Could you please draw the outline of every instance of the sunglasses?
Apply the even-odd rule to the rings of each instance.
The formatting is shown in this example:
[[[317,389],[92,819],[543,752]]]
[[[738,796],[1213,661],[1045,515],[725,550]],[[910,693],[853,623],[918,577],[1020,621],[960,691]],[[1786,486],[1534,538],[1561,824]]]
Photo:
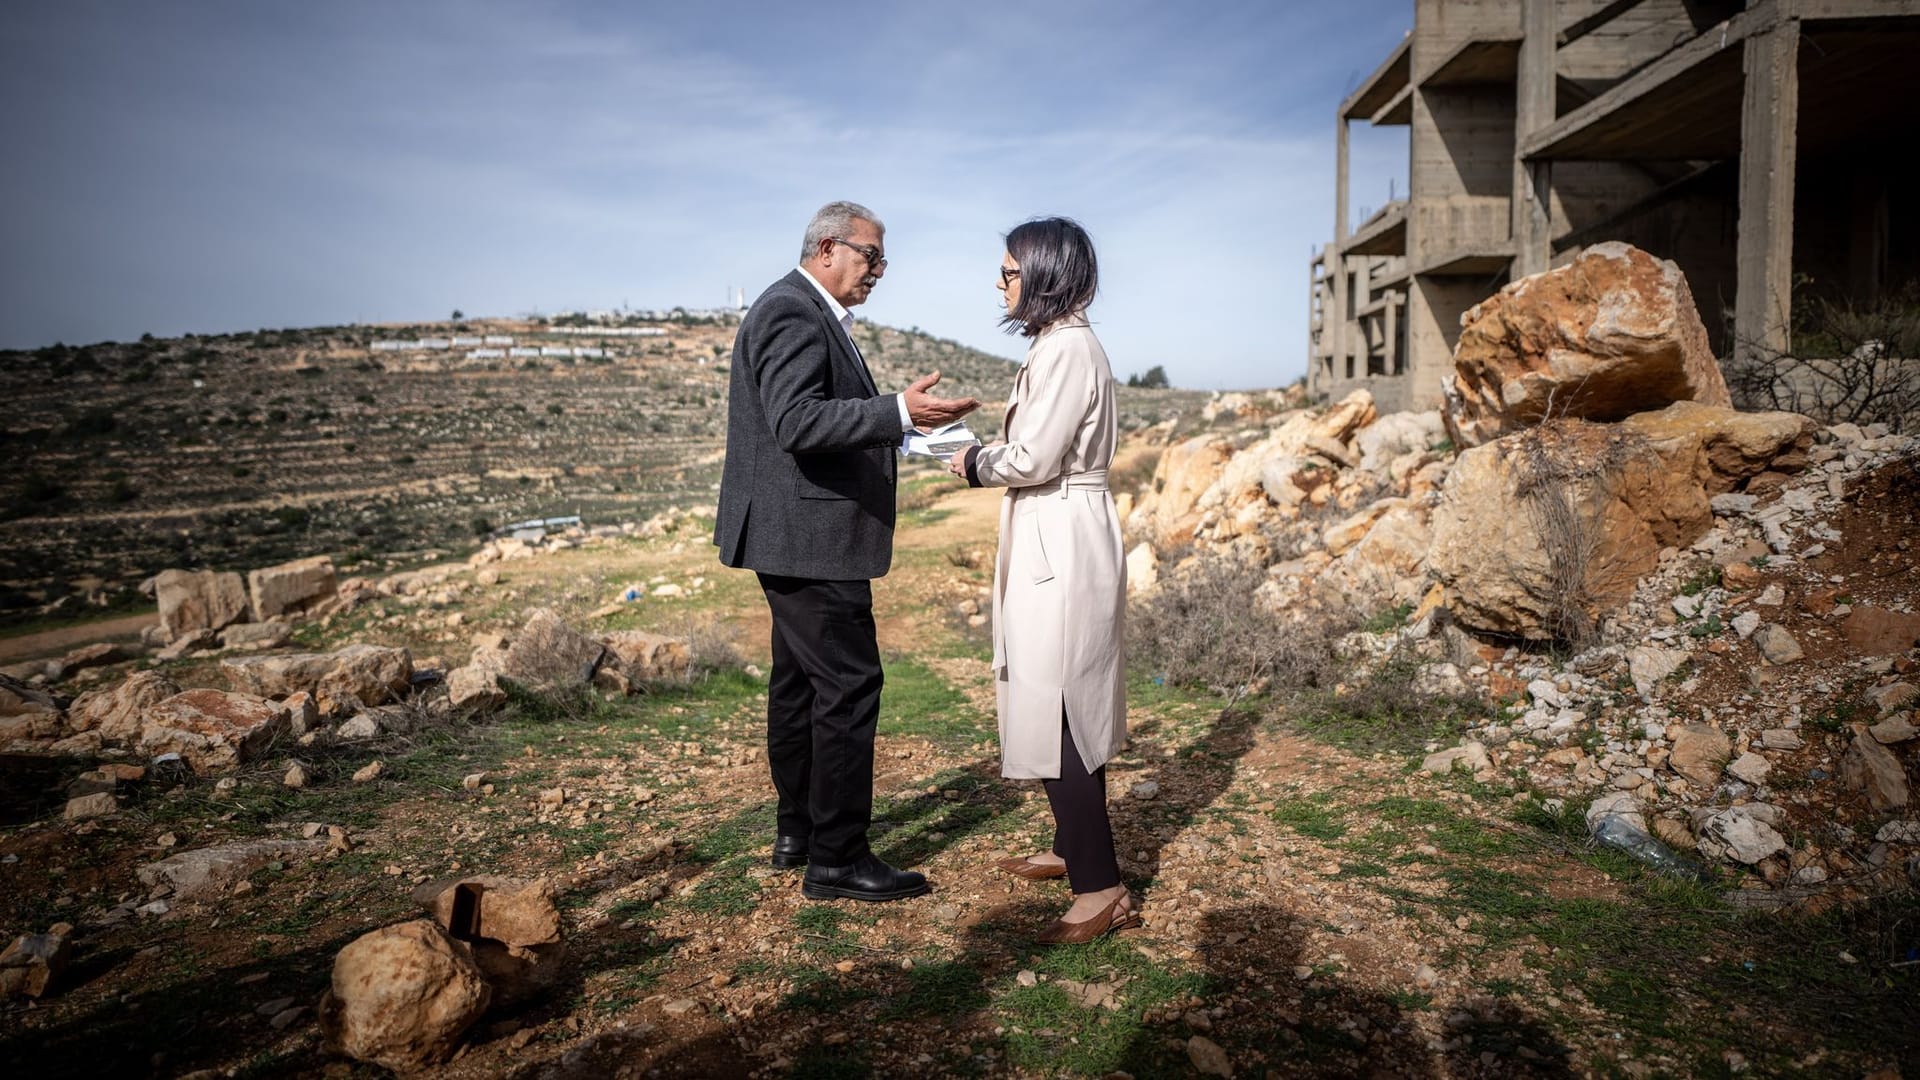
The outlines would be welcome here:
[[[1010,268],[1002,266],[999,270],[999,272],[1003,286],[1010,285],[1012,281],[1020,277],[1021,271],[1017,268]]]

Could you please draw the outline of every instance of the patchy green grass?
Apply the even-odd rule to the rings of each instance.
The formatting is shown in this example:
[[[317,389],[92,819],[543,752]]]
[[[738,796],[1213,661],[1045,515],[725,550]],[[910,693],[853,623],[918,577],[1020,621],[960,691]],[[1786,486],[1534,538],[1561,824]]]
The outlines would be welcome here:
[[[966,696],[924,665],[910,658],[896,655],[884,658],[885,684],[880,708],[879,731],[887,734],[920,736],[937,742],[969,744],[994,734],[994,721],[974,706]]]

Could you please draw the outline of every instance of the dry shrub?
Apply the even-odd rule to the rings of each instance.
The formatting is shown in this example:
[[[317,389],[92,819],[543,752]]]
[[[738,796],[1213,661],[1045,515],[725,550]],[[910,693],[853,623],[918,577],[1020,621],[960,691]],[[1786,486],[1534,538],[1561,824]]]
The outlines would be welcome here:
[[[1790,355],[1749,341],[1722,365],[1733,403],[1739,408],[1781,410],[1806,414],[1825,424],[1851,422],[1862,425],[1884,423],[1895,433],[1920,429],[1920,286],[1920,282],[1873,305],[1838,304],[1819,299],[1796,303]]]
[[[1133,659],[1175,685],[1203,687],[1232,697],[1266,685],[1282,690],[1332,684],[1341,666],[1334,653],[1334,642],[1356,624],[1350,614],[1329,612],[1303,622],[1284,618],[1256,599],[1255,592],[1266,579],[1262,567],[1247,559],[1218,553],[1205,554],[1162,576],[1159,588],[1132,603],[1128,621],[1128,648]]]
[[[1571,437],[1576,430],[1593,426],[1567,421],[1553,421],[1524,431],[1512,439],[1516,480],[1515,493],[1525,506],[1548,566],[1544,582],[1536,581],[1532,574],[1517,571],[1514,576],[1543,609],[1547,625],[1556,640],[1576,651],[1594,643],[1598,628],[1592,613],[1600,606],[1589,578],[1604,535],[1602,515],[1611,498],[1612,487],[1626,466],[1649,452],[1644,439],[1610,426],[1598,429],[1605,435],[1597,448]]]
[[[713,613],[698,615],[685,615],[660,628],[657,632],[688,641],[690,654],[688,681],[697,682],[717,673],[741,670],[747,663],[738,647],[738,629]]]

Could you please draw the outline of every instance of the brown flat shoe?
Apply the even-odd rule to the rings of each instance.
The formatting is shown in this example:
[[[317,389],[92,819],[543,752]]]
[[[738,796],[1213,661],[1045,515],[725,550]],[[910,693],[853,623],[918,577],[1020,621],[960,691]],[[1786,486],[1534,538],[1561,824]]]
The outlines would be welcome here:
[[[1037,943],[1043,945],[1075,944],[1089,942],[1105,935],[1141,925],[1142,920],[1137,910],[1126,910],[1123,906],[1130,896],[1123,894],[1102,911],[1091,918],[1078,922],[1056,920],[1035,939]]]
[[[1025,879],[1038,881],[1066,877],[1067,871],[1064,865],[1052,865],[1037,863],[1027,857],[1012,857],[996,861],[995,867]]]

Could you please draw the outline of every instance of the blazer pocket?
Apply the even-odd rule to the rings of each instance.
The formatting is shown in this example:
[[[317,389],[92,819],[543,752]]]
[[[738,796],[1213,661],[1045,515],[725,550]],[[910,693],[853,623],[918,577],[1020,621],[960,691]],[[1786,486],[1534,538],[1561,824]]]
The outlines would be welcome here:
[[[799,499],[852,500],[860,497],[864,485],[859,471],[843,467],[833,468],[802,469],[795,477],[795,494]]]

